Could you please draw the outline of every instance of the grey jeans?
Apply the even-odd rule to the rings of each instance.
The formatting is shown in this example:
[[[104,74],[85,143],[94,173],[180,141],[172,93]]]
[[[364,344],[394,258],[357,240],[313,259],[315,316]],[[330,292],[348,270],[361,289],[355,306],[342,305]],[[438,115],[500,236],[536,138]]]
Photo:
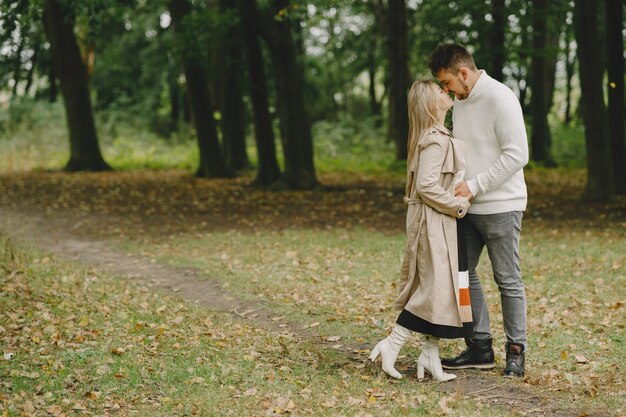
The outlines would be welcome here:
[[[521,275],[519,251],[519,242],[523,212],[519,211],[485,215],[469,214],[465,217],[467,221],[465,231],[468,255],[468,263],[470,294],[474,324],[474,339],[487,339],[491,337],[490,322],[487,305],[480,281],[476,270],[483,248],[486,246],[492,266],[494,279],[498,287],[500,293],[505,334],[508,342],[523,345],[526,349],[526,321],[527,317],[525,288]]]

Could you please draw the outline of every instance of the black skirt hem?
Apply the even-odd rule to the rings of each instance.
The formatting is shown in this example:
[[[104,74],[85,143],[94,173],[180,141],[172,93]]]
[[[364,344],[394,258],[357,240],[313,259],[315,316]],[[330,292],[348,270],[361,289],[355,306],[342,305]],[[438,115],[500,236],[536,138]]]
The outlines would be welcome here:
[[[449,339],[462,338],[472,338],[473,334],[473,322],[463,323],[463,327],[440,325],[431,323],[413,314],[406,310],[403,310],[398,317],[396,323],[410,330],[424,334],[430,335],[439,338]]]

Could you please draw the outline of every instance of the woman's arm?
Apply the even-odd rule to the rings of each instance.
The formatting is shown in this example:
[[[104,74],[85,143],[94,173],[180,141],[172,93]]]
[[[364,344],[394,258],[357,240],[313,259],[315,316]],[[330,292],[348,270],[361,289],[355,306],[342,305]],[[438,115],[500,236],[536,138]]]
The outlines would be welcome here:
[[[445,190],[439,183],[442,168],[449,145],[449,138],[442,135],[437,134],[426,138],[425,144],[419,148],[420,150],[416,180],[416,192],[425,203],[438,211],[451,216],[459,218],[464,217],[469,207],[469,201],[463,197],[455,197],[452,193]]]

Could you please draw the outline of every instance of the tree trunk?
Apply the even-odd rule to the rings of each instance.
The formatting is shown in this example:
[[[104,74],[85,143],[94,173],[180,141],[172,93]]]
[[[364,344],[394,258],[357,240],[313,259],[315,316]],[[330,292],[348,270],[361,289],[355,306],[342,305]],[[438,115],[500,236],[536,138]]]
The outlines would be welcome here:
[[[506,56],[505,43],[505,30],[507,22],[506,9],[505,0],[492,0],[492,12],[493,20],[490,37],[490,42],[492,50],[490,76],[500,81],[503,81],[503,70]]]
[[[369,83],[368,87],[370,108],[370,115],[376,118],[377,124],[381,117],[381,102],[377,99],[376,90],[376,60],[373,51],[370,50],[368,53],[368,67]]]
[[[21,79],[22,63],[21,57],[25,42],[26,42],[25,34],[21,34],[17,50],[15,54],[14,63],[13,76],[14,84],[12,90],[12,97],[17,97],[18,86]]]
[[[167,75],[168,94],[170,105],[170,113],[169,132],[174,132],[178,130],[181,113],[181,103],[182,97],[181,90],[180,86],[178,82],[179,72],[173,70]]]
[[[48,100],[51,104],[56,102],[58,93],[56,72],[54,69],[54,64],[50,64],[48,72],[49,85],[48,96]]]
[[[608,132],[610,136],[610,142],[616,192],[621,195],[626,194],[626,143],[624,126],[625,118],[624,89],[624,60],[623,55],[624,47],[623,34],[623,13],[622,0],[605,0],[606,42],[606,49],[608,80]]]
[[[574,75],[576,58],[571,49],[572,33],[571,27],[567,26],[566,29],[565,44],[566,42],[565,57],[566,81],[566,95],[565,99],[566,105],[563,119],[563,123],[568,126],[571,122],[571,116],[572,112],[571,108],[572,96],[572,80]]]
[[[532,12],[533,30],[532,42],[531,85],[531,100],[530,107],[532,123],[532,133],[531,137],[532,159],[536,162],[550,166],[555,165],[550,151],[551,143],[551,135],[548,123],[548,117],[552,101],[553,84],[555,68],[552,64],[556,62],[553,56],[555,52],[554,46],[548,42],[555,38],[551,34],[554,30],[548,19],[548,0],[534,0]]]
[[[35,69],[36,68],[41,50],[41,46],[39,44],[34,47],[32,58],[31,56],[31,66],[28,71],[26,75],[26,84],[24,89],[25,91],[25,96],[28,96],[33,85]]]
[[[396,155],[396,160],[406,160],[407,154],[408,120],[407,93],[410,83],[408,65],[406,7],[405,0],[389,0],[387,28],[388,70],[390,82],[389,107],[389,138],[395,143]]]
[[[221,130],[225,157],[229,166],[237,171],[249,167],[249,162],[246,150],[245,124],[245,116],[241,81],[243,69],[241,52],[242,46],[240,25],[232,21],[223,35],[220,44],[221,53],[219,61],[220,81],[219,85],[220,91]],[[224,14],[232,13],[236,10],[236,6],[232,0],[220,0],[220,12]]]
[[[200,165],[196,175],[200,177],[232,177],[232,173],[225,163],[223,158],[213,114],[213,105],[205,72],[201,65],[185,54],[181,51],[191,114],[196,132],[200,156]],[[179,36],[184,34],[184,19],[191,14],[191,3],[187,0],[170,0],[169,7],[175,31]]]
[[[260,21],[263,25],[261,33],[267,42],[274,67],[278,112],[280,116],[280,127],[285,163],[285,169],[277,188],[285,186],[291,189],[310,189],[316,186],[318,182],[316,176],[314,165],[311,129],[306,114],[302,92],[302,82],[304,78],[298,65],[296,49],[292,35],[289,18],[285,16],[278,18],[280,11],[286,9],[289,5],[289,0],[273,0],[268,14],[264,14]]]
[[[258,169],[254,184],[261,186],[268,186],[274,183],[280,178],[281,174],[276,157],[275,140],[272,125],[272,119],[269,111],[268,96],[263,58],[259,41],[257,35],[258,30],[255,19],[258,15],[255,1],[243,0],[238,0],[237,5],[240,14],[245,56],[247,63],[250,88],[250,97],[253,113],[255,129],[255,137],[258,159]]]
[[[97,171],[110,169],[107,163],[103,160],[98,143],[87,81],[86,69],[82,61],[73,28],[73,20],[70,15],[64,11],[56,0],[47,0],[44,5],[43,16],[44,27],[51,47],[52,62],[59,79],[63,95],[70,140],[70,158],[65,168],[69,171]],[[52,86],[55,79],[51,79]]]
[[[598,17],[598,5],[597,0],[575,0],[574,15],[574,29],[578,47],[577,51],[579,63],[579,69],[581,89],[581,107],[585,128],[587,159],[587,181],[584,198],[593,201],[605,201],[614,198],[615,190],[610,149],[606,126],[606,115],[602,82],[603,77],[602,54],[602,48],[599,48]]]

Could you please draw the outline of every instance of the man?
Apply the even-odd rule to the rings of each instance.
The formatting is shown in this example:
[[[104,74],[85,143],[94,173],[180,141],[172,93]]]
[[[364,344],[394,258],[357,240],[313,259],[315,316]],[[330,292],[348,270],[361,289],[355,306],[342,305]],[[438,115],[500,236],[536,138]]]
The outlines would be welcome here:
[[[467,349],[455,358],[441,360],[444,369],[460,369],[467,368],[490,369],[495,367],[488,310],[476,268],[485,245],[492,265],[494,278],[500,292],[505,333],[507,338],[505,376],[524,376],[526,341],[526,296],[519,263],[519,242],[522,217],[528,200],[523,170],[528,161],[527,137],[520,103],[512,91],[503,84],[492,78],[483,70],[478,70],[470,53],[462,46],[455,44],[443,44],[431,54],[430,66],[432,73],[440,82],[444,90],[455,95],[453,114],[453,132],[455,137],[465,142],[465,180],[456,187],[456,194],[473,199],[467,217],[465,238],[467,245],[471,303],[474,322],[474,337],[466,340]]]

